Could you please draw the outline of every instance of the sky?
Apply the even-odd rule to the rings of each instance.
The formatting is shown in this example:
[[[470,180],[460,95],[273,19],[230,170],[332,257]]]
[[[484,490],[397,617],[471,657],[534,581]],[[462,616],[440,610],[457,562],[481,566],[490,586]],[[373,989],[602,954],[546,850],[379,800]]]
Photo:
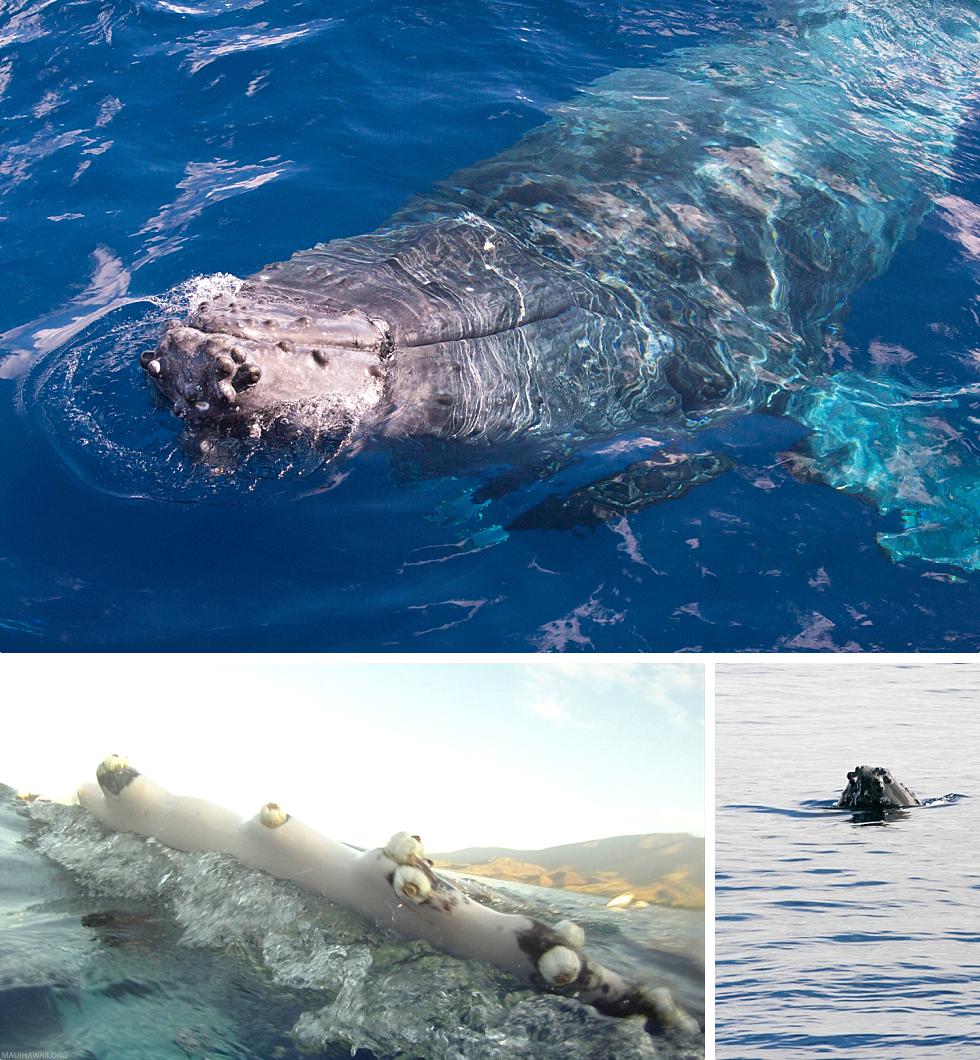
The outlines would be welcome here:
[[[126,756],[135,768],[177,793],[207,798],[249,817],[268,799],[336,839],[366,847],[381,845],[396,830],[420,834],[429,852],[448,852],[471,845],[531,849],[616,835],[681,831],[704,835],[704,678],[701,663],[660,663],[626,659],[570,660],[549,657],[529,662],[334,660],[315,656],[48,656],[40,668],[35,657],[0,657],[0,686],[8,691],[0,756],[0,781],[18,789],[67,800],[109,752]]]

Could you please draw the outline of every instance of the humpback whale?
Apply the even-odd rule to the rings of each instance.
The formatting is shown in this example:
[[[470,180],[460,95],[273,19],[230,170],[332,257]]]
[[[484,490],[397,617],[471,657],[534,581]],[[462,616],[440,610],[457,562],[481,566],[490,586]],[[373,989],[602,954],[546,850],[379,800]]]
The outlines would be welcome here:
[[[901,782],[894,777],[890,770],[883,767],[858,766],[847,774],[847,785],[836,804],[836,808],[844,808],[865,811],[876,811],[907,808],[921,805],[920,800]]]
[[[139,833],[181,851],[215,851],[229,854],[245,865],[294,882],[356,912],[378,926],[411,939],[419,939],[455,956],[488,961],[534,988],[573,997],[612,1017],[641,1016],[651,1031],[695,1036],[701,1030],[696,1020],[676,1004],[668,989],[633,983],[585,954],[583,929],[568,920],[552,926],[526,916],[499,912],[469,897],[447,877],[433,871],[418,837],[405,832],[395,833],[382,848],[363,851],[328,838],[289,815],[276,803],[266,803],[254,818],[244,821],[231,811],[204,800],[172,794],[136,770],[122,756],[110,755],[97,766],[96,782],[79,786],[78,803],[112,830]]]
[[[638,426],[660,432],[670,458],[618,471],[615,480],[558,505],[559,523],[606,516],[625,495],[633,507],[679,494],[730,466],[716,454],[695,452],[697,429],[736,413],[761,409],[789,415],[818,433],[831,423],[852,449],[841,469],[842,441],[808,447],[803,459],[814,475],[904,515],[910,534],[881,542],[891,551],[980,567],[968,473],[950,500],[943,472],[974,463],[946,450],[944,467],[920,469],[917,498],[868,470],[872,453],[884,468],[900,468],[908,449],[927,450],[936,397],[921,404],[913,393],[883,406],[832,376],[830,354],[850,293],[883,270],[947,186],[954,138],[968,110],[980,57],[976,0],[797,0],[772,7],[771,28],[726,44],[677,50],[657,68],[624,70],[601,79],[502,154],[464,170],[398,211],[380,231],[315,245],[193,306],[187,318],[169,322],[156,347],[141,354],[142,367],[175,413],[200,430],[262,438],[280,431],[311,433],[326,450],[353,452],[365,438],[440,438],[482,447],[524,437],[569,447]],[[848,427],[856,404],[890,417],[889,428],[866,437]]]

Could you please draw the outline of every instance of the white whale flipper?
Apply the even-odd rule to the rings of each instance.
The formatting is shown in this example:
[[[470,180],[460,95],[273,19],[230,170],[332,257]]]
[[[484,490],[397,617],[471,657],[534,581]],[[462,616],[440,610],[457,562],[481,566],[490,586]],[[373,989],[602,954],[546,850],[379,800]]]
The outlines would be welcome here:
[[[230,811],[203,800],[175,795],[143,776],[119,756],[112,755],[97,767],[97,785],[85,784],[78,789],[79,803],[112,830],[136,832],[182,851],[220,851],[236,857],[244,865],[296,883],[364,916],[369,921],[457,956],[488,961],[540,989],[575,997],[612,1016],[644,1016],[657,1029],[698,1033],[698,1023],[675,1005],[668,991],[635,985],[581,953],[585,933],[567,920],[552,928],[527,916],[499,912],[473,900],[446,878],[433,872],[418,838],[406,832],[396,833],[384,847],[362,852],[325,836],[289,815],[276,803],[266,803],[255,817],[244,821]]]
[[[77,793],[80,804],[109,827],[118,831],[131,831],[155,838],[163,844],[183,851],[216,850],[237,856],[240,818],[231,811],[201,799],[176,796],[139,773],[118,756],[112,755],[101,764],[97,772],[98,785],[82,784]]]

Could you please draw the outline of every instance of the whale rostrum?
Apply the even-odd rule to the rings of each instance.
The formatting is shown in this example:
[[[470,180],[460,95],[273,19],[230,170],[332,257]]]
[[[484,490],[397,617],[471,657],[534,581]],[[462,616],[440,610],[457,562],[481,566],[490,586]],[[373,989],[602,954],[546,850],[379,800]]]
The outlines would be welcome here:
[[[847,784],[836,804],[837,808],[844,808],[862,811],[869,811],[899,809],[920,806],[921,802],[889,769],[879,766],[875,767],[862,765],[847,773]]]
[[[327,837],[300,822],[275,803],[266,803],[255,817],[245,821],[231,811],[204,800],[172,794],[137,771],[118,755],[109,755],[96,769],[97,784],[85,784],[78,788],[78,802],[111,830],[139,833],[181,851],[215,851],[229,854],[246,866],[298,884],[356,912],[374,924],[456,956],[490,962],[534,988],[575,998],[610,1016],[642,1016],[651,1031],[697,1036],[699,1023],[676,1004],[668,990],[632,982],[586,955],[582,928],[567,920],[551,926],[530,917],[497,911],[470,898],[449,879],[433,870],[418,836],[397,831],[382,848],[361,851]]]

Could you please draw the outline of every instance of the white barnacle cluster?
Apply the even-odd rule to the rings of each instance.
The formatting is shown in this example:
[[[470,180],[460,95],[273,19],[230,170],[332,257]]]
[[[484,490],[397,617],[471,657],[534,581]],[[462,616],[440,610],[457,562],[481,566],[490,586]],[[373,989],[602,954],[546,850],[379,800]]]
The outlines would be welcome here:
[[[431,883],[427,875],[418,868],[402,865],[395,871],[392,883],[396,893],[401,899],[416,903],[421,903],[431,894]]]
[[[569,985],[577,980],[581,972],[582,962],[579,953],[585,942],[585,932],[580,926],[569,920],[562,920],[553,929],[562,944],[551,947],[538,959],[537,969],[542,978],[551,985],[560,987]]]
[[[566,986],[574,982],[579,976],[581,969],[581,960],[578,954],[570,947],[559,945],[548,949],[539,959],[537,963],[537,970],[544,980],[548,983],[555,986]]]
[[[581,927],[570,920],[565,919],[558,923],[553,930],[569,947],[576,950],[580,950],[584,946],[585,940],[585,932]]]
[[[392,879],[392,886],[400,899],[418,904],[426,900],[431,893],[432,885],[428,874],[419,867],[425,864],[424,849],[418,837],[405,832],[397,832],[389,840],[383,850],[383,854],[398,865]]]
[[[277,828],[284,824],[288,820],[289,816],[276,802],[267,802],[260,810],[259,818],[263,826],[272,829]]]
[[[424,850],[418,837],[403,831],[396,833],[389,839],[384,848],[384,854],[398,865],[409,865],[414,864],[416,860],[424,858]]]

